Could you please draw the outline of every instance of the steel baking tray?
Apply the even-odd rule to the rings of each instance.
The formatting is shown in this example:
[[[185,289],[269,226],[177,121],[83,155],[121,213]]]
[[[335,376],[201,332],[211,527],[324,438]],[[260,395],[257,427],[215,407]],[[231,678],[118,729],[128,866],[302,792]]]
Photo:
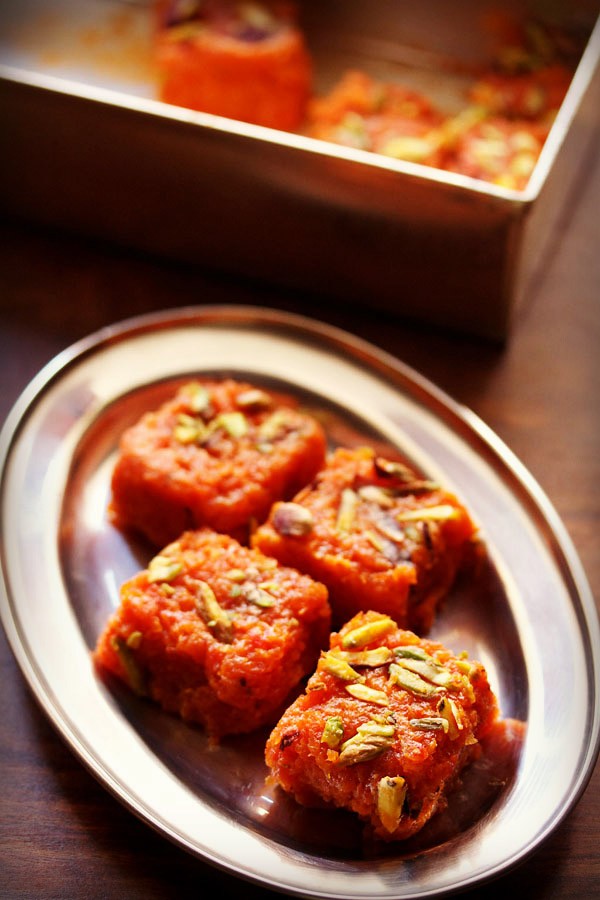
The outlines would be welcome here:
[[[484,882],[523,861],[564,820],[585,789],[598,753],[600,637],[594,602],[579,561],[561,521],[535,481],[505,445],[479,419],[398,360],[344,332],[300,317],[253,308],[204,307],[151,315],[107,328],[63,352],[34,379],[15,405],[0,436],[0,614],[13,651],[39,703],[67,743],[107,789],[158,832],[195,855],[241,877],[293,895],[350,900],[439,897]],[[512,764],[501,775],[484,755],[482,769],[470,768],[454,802],[425,828],[418,843],[400,842],[385,849],[363,841],[353,816],[341,811],[303,808],[265,781],[264,732],[224,739],[217,750],[209,745],[202,730],[103,680],[93,666],[90,651],[118,600],[119,584],[147,562],[149,549],[133,543],[111,525],[107,513],[111,474],[122,430],[185,378],[229,374],[294,394],[325,423],[330,445],[364,442],[391,445],[459,494],[475,517],[487,552],[487,563],[459,581],[437,617],[432,636],[456,651],[463,649],[484,663],[504,715],[525,723],[525,737]]]
[[[0,204],[11,214],[151,252],[332,299],[500,339],[507,337],[519,305],[531,294],[563,206],[573,194],[598,123],[600,104],[600,27],[596,2],[555,3],[567,23],[575,21],[589,36],[572,83],[526,191],[511,191],[469,178],[308,138],[170,106],[156,100],[156,83],[150,60],[150,4],[133,0],[26,0],[0,7],[0,104],[4,128]],[[464,0],[449,5],[441,0],[413,4],[392,0],[366,4],[353,0],[300,4],[303,26],[314,57],[318,92],[349,66],[358,66],[377,75],[411,77],[432,93],[451,94],[459,85],[442,61],[475,61],[487,48],[477,26],[490,3]]]

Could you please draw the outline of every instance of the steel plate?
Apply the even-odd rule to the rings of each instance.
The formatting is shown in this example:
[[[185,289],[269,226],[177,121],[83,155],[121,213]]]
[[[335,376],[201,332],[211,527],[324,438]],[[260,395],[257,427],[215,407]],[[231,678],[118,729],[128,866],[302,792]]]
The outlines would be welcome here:
[[[523,465],[473,413],[459,406],[405,365],[353,336],[300,317],[257,308],[205,307],[143,317],[111,327],[68,349],[42,371],[17,402],[1,434],[2,619],[14,653],[41,706],[71,748],[108,789],[143,820],[187,850],[233,874],[297,896],[339,898],[400,898],[436,896],[480,883],[524,860],[564,819],[583,792],[598,753],[598,620],[583,570],[556,512]],[[354,819],[341,812],[303,810],[266,783],[262,753],[266,732],[224,741],[218,751],[208,746],[201,729],[187,726],[98,676],[89,653],[118,597],[118,584],[145,563],[149,550],[124,539],[105,517],[110,475],[120,432],[141,413],[169,393],[181,379],[200,374],[230,374],[292,392],[325,423],[332,445],[368,442],[401,448],[414,462],[458,492],[479,523],[487,557],[476,578],[461,578],[435,624],[433,635],[456,651],[465,649],[485,663],[505,716],[525,721],[526,733],[512,772],[494,796],[426,833],[421,843],[377,849],[364,844]]]

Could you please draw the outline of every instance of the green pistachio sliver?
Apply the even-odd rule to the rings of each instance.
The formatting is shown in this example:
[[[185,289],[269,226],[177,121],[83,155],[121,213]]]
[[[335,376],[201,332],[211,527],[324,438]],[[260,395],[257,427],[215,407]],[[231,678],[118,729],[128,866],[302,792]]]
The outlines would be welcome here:
[[[394,655],[399,658],[405,658],[417,660],[428,661],[432,660],[431,656],[425,652],[422,648],[417,645],[405,645],[394,648]]]
[[[259,434],[260,442],[273,442],[283,435],[290,425],[290,418],[288,413],[283,410],[278,410],[272,414],[262,422],[259,428]]]
[[[232,622],[229,616],[226,612],[220,605],[217,600],[214,592],[208,583],[200,580],[197,583],[196,599],[198,612],[208,627],[217,639],[225,643],[231,643],[233,636],[233,629]]]
[[[128,647],[133,650],[138,649],[141,645],[143,639],[143,635],[141,631],[138,630],[131,632],[126,641]]]
[[[363,681],[364,677],[362,676],[347,663],[343,660],[339,659],[330,652],[322,653],[319,663],[319,668],[336,677],[346,682],[356,682]]]
[[[228,579],[237,583],[241,583],[245,581],[247,577],[246,571],[239,568],[234,568],[225,573]]]
[[[330,651],[330,653],[354,666],[378,667],[387,664],[393,657],[393,652],[387,647],[383,646],[367,650],[348,651],[336,649]]]
[[[378,639],[396,628],[394,621],[388,616],[381,616],[381,617],[368,622],[346,633],[342,639],[342,647],[347,648],[355,649],[360,648]]]
[[[275,600],[271,594],[259,586],[257,585],[248,585],[241,589],[243,594],[248,601],[261,608],[267,608],[271,607],[275,604]]]
[[[186,444],[198,443],[203,437],[206,431],[206,427],[202,421],[186,414],[180,414],[177,419],[177,423],[173,431],[173,436],[179,443]]]
[[[383,827],[390,833],[394,832],[398,825],[401,817],[403,807],[407,793],[407,785],[405,779],[401,776],[385,776],[378,781],[377,800],[377,811]]]
[[[234,583],[231,588],[229,594],[230,598],[237,598],[243,594],[243,590],[241,585]]]
[[[202,413],[206,411],[210,404],[210,395],[207,389],[203,386],[199,384],[194,384],[189,386],[188,392],[189,396],[188,404],[193,413]]]
[[[396,514],[395,518],[399,522],[436,521],[447,521],[458,517],[459,513],[457,508],[449,504],[440,504],[440,505],[409,510]]]
[[[410,719],[410,725],[414,728],[426,731],[443,731],[447,733],[449,729],[449,725],[446,717],[423,717]]]
[[[391,663],[389,669],[390,674],[389,681],[393,684],[416,695],[428,697],[439,693],[441,689],[436,687],[424,680],[415,673],[395,663]]]
[[[388,509],[394,506],[394,498],[392,493],[387,489],[379,487],[376,485],[364,485],[358,489],[358,494],[361,500],[375,504],[383,509]]]
[[[243,409],[263,410],[269,408],[272,404],[272,398],[266,392],[259,389],[250,389],[237,395],[236,401],[237,405]]]
[[[132,648],[121,636],[113,636],[111,640],[111,644],[117,655],[126,673],[128,683],[133,691],[139,696],[143,696],[147,695],[147,687],[145,674],[135,658]]]
[[[437,708],[438,713],[448,722],[448,732],[451,739],[454,740],[459,736],[459,732],[463,730],[464,727],[458,706],[452,698],[445,696],[440,699]]]
[[[398,659],[398,665],[415,673],[431,683],[441,687],[448,687],[454,683],[456,679],[453,673],[439,665],[432,660],[426,660],[410,658]]]
[[[338,759],[338,764],[344,766],[352,765],[375,758],[393,745],[395,737],[395,721],[392,715],[388,713],[387,717],[377,717],[359,726],[356,733],[342,744],[340,755]]]
[[[323,731],[321,739],[321,743],[324,743],[332,749],[336,749],[340,744],[342,740],[344,731],[342,718],[339,716],[332,716],[327,719]]]
[[[378,551],[383,553],[385,549],[384,541],[372,530],[365,531],[365,536],[371,545]]]
[[[358,496],[356,492],[350,488],[345,488],[341,494],[336,521],[336,531],[342,534],[349,534],[353,528],[358,500]]]
[[[159,554],[152,559],[148,566],[148,582],[151,583],[172,581],[176,577],[183,571],[183,561],[167,556]]]
[[[345,690],[357,699],[367,702],[371,702],[383,706],[387,706],[389,702],[387,694],[383,691],[378,690],[361,683],[345,684]]]
[[[214,429],[223,428],[231,438],[238,439],[247,434],[249,428],[247,419],[243,413],[238,411],[225,412],[218,415],[211,424]]]

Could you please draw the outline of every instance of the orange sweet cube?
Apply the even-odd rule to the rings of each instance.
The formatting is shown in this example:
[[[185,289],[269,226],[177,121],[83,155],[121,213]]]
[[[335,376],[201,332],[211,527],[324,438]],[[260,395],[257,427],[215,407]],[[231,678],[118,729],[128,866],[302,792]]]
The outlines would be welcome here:
[[[371,448],[363,447],[352,450],[341,448],[334,452],[312,484],[301,491],[291,503],[275,503],[267,522],[254,533],[253,544],[282,563],[295,567],[327,585],[335,622],[339,624],[358,612],[370,609],[388,614],[401,626],[420,632],[429,630],[437,606],[452,584],[475,528],[469,514],[454,495],[418,475],[403,464],[382,458]]]
[[[115,674],[139,695],[148,697],[185,720],[203,725],[214,740],[227,734],[247,732],[274,721],[291,692],[306,674],[314,669],[320,648],[326,646],[331,621],[326,588],[293,570],[281,567],[258,551],[239,545],[234,539],[205,529],[186,533],[156,556],[148,566],[121,587],[120,604],[100,636],[93,656],[98,666]]]
[[[265,519],[274,501],[291,496],[310,481],[324,461],[326,442],[322,428],[314,418],[299,411],[293,398],[263,390],[246,383],[227,379],[221,381],[192,382],[179,389],[175,396],[155,411],[146,414],[122,436],[119,454],[112,477],[111,517],[117,526],[139,531],[158,547],[176,539],[184,530],[206,527],[243,537],[252,522]]]
[[[306,806],[328,804],[354,812],[371,826],[376,835],[386,841],[406,839],[416,833],[445,803],[445,799],[459,772],[480,753],[479,742],[498,722],[498,706],[482,665],[453,654],[439,643],[418,638],[413,632],[399,629],[389,617],[373,612],[361,613],[331,636],[330,650],[321,655],[316,672],[307,683],[306,692],[288,708],[269,737],[266,747],[266,761],[275,782]]]

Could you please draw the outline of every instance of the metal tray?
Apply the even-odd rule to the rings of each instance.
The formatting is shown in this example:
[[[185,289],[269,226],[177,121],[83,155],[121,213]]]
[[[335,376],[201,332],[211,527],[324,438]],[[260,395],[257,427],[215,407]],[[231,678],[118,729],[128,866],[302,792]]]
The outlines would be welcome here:
[[[23,672],[42,707],[70,747],[110,791],[143,820],[187,850],[244,878],[299,896],[341,898],[400,898],[437,896],[485,881],[523,860],[558,826],[582,795],[597,756],[600,726],[598,686],[600,635],[593,600],[576,555],[552,506],[523,466],[482,422],[396,359],[339,330],[290,315],[252,308],[211,307],[143,317],[104,330],[64,352],[46,367],[19,398],[0,436],[1,612],[5,630]],[[210,749],[201,730],[188,726],[98,676],[89,653],[118,599],[118,584],[147,562],[147,551],[129,542],[107,522],[106,507],[117,442],[124,427],[190,375],[226,373],[281,387],[297,396],[325,422],[331,443],[375,442],[398,447],[426,472],[453,488],[467,503],[480,527],[489,557],[477,577],[460,580],[431,633],[456,651],[464,649],[485,663],[504,715],[526,722],[526,737],[503,789],[447,829],[429,831],[420,845],[398,844],[383,851],[364,846],[350,814],[304,810],[265,784],[264,733],[224,741],[218,750]]]
[[[359,305],[503,340],[509,334],[515,311],[532,289],[564,200],[571,195],[597,124],[600,105],[600,23],[593,31],[597,3],[562,3],[565,20],[585,21],[591,38],[527,190],[517,193],[464,177],[290,134],[172,107],[158,102],[149,59],[149,3],[132,0],[27,0],[0,8],[0,101],[5,135],[0,202],[12,214],[170,257]],[[319,4],[302,3],[303,24],[316,61],[317,91],[351,64],[382,75],[417,79],[436,97],[457,87],[442,60],[473,60],[486,48],[477,24],[489,3],[459,0],[450,8],[443,0],[411,4],[385,0],[366,6],[358,0],[328,0]]]

